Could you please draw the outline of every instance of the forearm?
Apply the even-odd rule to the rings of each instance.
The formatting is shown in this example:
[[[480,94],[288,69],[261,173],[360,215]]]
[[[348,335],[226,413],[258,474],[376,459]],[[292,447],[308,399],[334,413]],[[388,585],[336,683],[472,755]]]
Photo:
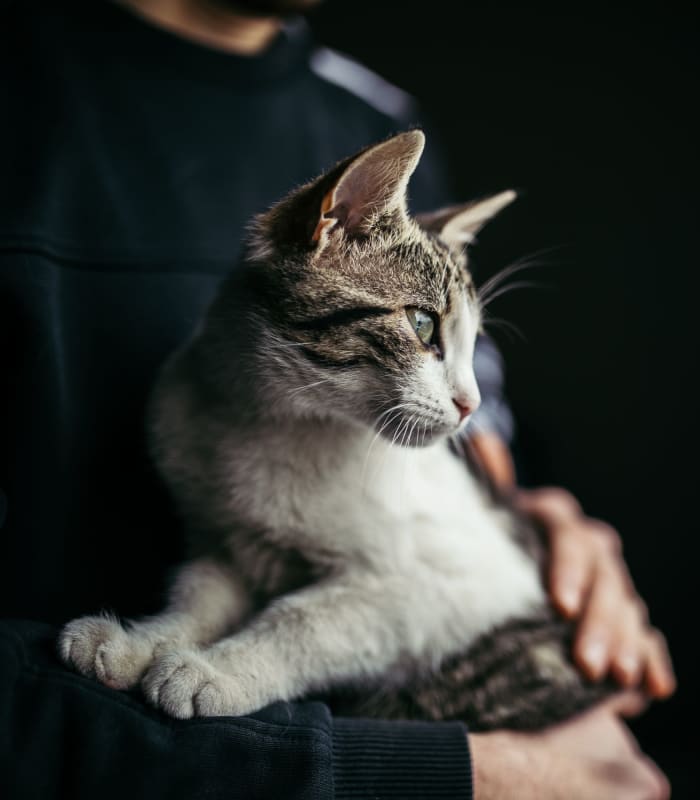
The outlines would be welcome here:
[[[516,487],[516,476],[514,462],[508,446],[498,433],[484,431],[470,435],[470,443],[481,465],[491,480],[502,490],[507,493],[513,492]]]

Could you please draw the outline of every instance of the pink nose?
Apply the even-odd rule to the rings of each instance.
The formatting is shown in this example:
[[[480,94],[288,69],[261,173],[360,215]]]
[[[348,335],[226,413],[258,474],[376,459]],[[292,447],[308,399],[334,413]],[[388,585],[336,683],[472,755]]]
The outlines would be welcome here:
[[[472,413],[474,409],[471,404],[466,404],[460,397],[460,400],[453,398],[453,402],[458,411],[460,415],[460,422],[466,417]]]

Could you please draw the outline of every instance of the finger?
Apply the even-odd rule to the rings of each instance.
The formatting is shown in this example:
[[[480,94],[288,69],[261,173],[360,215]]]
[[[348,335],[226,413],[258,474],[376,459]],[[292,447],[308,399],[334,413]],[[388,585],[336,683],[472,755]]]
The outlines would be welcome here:
[[[616,642],[613,646],[613,652],[611,660],[611,672],[619,683],[626,688],[639,687],[648,662],[648,655],[649,651],[647,631],[640,605],[636,600],[627,599],[627,604],[621,614],[621,623],[617,629]]]
[[[615,573],[598,562],[592,581],[590,593],[584,607],[574,648],[574,656],[576,661],[587,676],[593,680],[599,680],[607,673],[611,658],[615,635],[615,626],[621,603],[624,597]]]
[[[594,572],[594,553],[581,535],[577,525],[567,524],[552,524],[548,529],[551,556],[549,580],[552,599],[558,610],[568,618],[575,618],[582,610],[584,599],[591,589]]]
[[[664,636],[657,629],[650,629],[647,636],[646,686],[651,696],[660,699],[664,699],[672,695],[676,688],[676,679],[669,650]]]
[[[519,490],[515,501],[524,512],[530,514],[545,524],[554,523],[565,523],[573,519],[582,517],[583,513],[580,505],[573,495],[566,490],[556,487],[544,487],[539,489],[529,490]]]

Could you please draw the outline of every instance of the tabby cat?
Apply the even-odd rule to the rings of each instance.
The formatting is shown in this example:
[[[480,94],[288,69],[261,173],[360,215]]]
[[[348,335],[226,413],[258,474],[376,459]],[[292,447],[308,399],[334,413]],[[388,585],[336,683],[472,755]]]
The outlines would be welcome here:
[[[66,663],[118,690],[140,685],[151,702],[175,717],[249,714],[274,701],[323,694],[345,713],[375,714],[392,718],[463,719],[477,731],[499,727],[534,729],[563,719],[599,700],[609,688],[587,683],[570,662],[571,627],[550,608],[541,578],[544,553],[537,531],[499,500],[451,446],[480,402],[471,362],[482,313],[464,249],[480,228],[516,197],[511,191],[414,219],[407,214],[406,189],[424,146],[424,134],[414,129],[367,148],[291,194],[253,222],[245,262],[225,281],[195,336],[164,365],[153,394],[148,422],[153,457],[179,508],[190,536],[191,558],[178,572],[165,610],[156,616],[123,624],[108,615],[85,617],[69,623],[60,635],[60,651]]]

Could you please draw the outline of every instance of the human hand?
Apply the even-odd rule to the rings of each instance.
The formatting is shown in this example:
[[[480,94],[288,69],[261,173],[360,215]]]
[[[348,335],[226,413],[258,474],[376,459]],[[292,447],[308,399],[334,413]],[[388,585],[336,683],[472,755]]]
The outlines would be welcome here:
[[[472,760],[475,800],[509,800],[515,796],[520,800],[667,800],[670,796],[670,784],[655,763],[641,752],[636,741],[617,714],[638,712],[643,704],[640,694],[627,692],[566,722],[537,733],[505,731],[469,735]]]
[[[551,556],[549,586],[553,602],[566,617],[579,620],[574,649],[574,659],[589,678],[597,680],[611,673],[623,687],[637,687],[643,685],[653,698],[666,698],[675,691],[675,678],[666,642],[661,633],[650,625],[646,607],[637,593],[622,556],[621,540],[617,532],[604,522],[586,517],[576,499],[564,489],[544,488],[535,490],[516,490],[515,497],[517,507],[541,523],[549,537]]]

